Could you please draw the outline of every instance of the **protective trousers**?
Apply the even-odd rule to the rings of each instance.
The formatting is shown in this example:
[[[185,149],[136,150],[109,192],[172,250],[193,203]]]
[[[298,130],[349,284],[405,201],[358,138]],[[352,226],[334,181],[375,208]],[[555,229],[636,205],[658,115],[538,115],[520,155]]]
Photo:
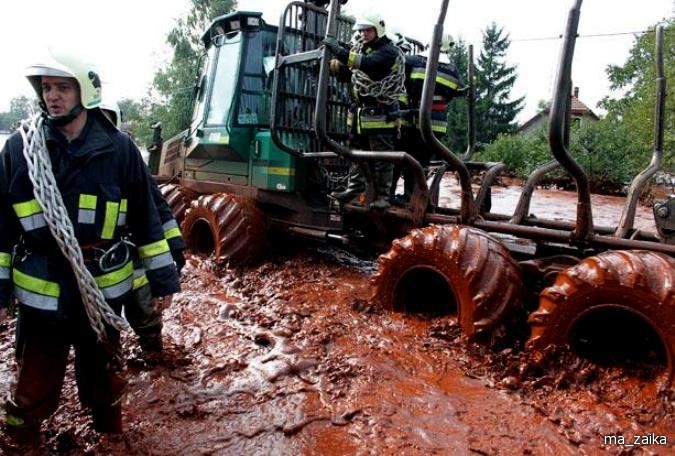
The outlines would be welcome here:
[[[390,188],[392,184],[394,166],[392,162],[384,161],[376,161],[373,166],[374,170],[375,185],[376,195],[369,207],[372,209],[387,209],[390,205]],[[361,137],[361,142],[366,150],[375,151],[394,151],[394,133],[390,134],[383,134],[365,135]]]
[[[10,400],[6,406],[8,428],[39,428],[40,422],[51,415],[57,409],[64,380],[70,347],[75,349],[75,374],[80,403],[91,410],[95,429],[100,432],[122,432],[120,403],[126,387],[120,368],[112,352],[97,341],[95,335],[84,316],[76,321],[59,320],[20,305],[17,323],[16,358],[18,367],[17,380]],[[117,350],[119,346],[119,332],[107,327],[108,339],[112,349]]]

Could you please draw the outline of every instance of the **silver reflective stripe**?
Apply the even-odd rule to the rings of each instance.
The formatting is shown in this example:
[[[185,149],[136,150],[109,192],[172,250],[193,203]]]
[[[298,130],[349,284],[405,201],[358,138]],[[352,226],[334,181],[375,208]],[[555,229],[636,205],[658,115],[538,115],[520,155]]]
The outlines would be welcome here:
[[[29,231],[40,228],[44,227],[47,225],[46,221],[42,212],[31,216],[21,218],[20,221],[22,226],[25,231]]]
[[[95,222],[95,218],[96,214],[95,210],[84,209],[80,209],[78,215],[78,222],[84,224],[94,224]]]
[[[31,307],[43,310],[54,311],[58,309],[58,297],[47,296],[31,292],[15,285],[14,290],[14,294],[19,301],[23,304]]]
[[[173,258],[170,252],[167,252],[162,254],[155,256],[143,259],[143,263],[146,270],[152,270],[159,269],[166,266],[174,265]]]
[[[129,276],[128,278],[114,285],[100,289],[102,293],[106,299],[114,299],[124,295],[126,293],[132,289],[133,285],[133,276]]]
[[[163,230],[164,232],[169,231],[169,230],[174,228],[178,228],[178,225],[176,220],[174,219],[168,221],[163,224]]]
[[[118,226],[122,226],[126,224],[126,212],[121,212],[118,214],[117,225]]]
[[[9,279],[10,277],[10,269],[5,267],[0,267],[0,279]]]

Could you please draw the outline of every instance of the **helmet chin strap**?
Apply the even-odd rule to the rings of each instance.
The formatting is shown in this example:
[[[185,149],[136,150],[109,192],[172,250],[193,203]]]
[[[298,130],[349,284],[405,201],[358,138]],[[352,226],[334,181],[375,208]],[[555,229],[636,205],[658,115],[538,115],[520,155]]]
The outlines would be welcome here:
[[[80,104],[78,104],[68,113],[64,115],[54,116],[50,115],[44,106],[43,107],[48,122],[52,125],[56,127],[61,127],[66,125],[72,122],[83,111],[84,107]]]

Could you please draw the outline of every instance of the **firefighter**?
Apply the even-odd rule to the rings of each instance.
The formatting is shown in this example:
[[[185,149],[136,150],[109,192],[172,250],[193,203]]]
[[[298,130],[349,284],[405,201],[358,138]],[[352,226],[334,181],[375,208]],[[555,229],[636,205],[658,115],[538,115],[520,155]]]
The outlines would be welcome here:
[[[424,166],[428,166],[433,154],[423,140],[419,131],[418,120],[422,92],[426,71],[428,52],[424,52],[420,54],[406,54],[406,103],[409,109],[402,115],[402,121],[403,131],[401,143],[401,148],[412,155]],[[451,99],[461,94],[459,76],[456,66],[450,61],[449,54],[454,44],[454,40],[450,34],[446,34],[442,39],[440,51],[438,68],[431,112],[432,130],[435,136],[441,139],[447,135],[447,115],[448,105]],[[399,203],[406,203],[412,194],[414,178],[409,167],[401,167],[404,180],[404,194],[393,200]],[[404,50],[412,48],[404,38],[396,44]],[[391,190],[393,195],[397,182],[393,182]]]
[[[56,410],[61,393],[70,347],[75,351],[75,374],[80,402],[92,413],[94,429],[102,433],[122,432],[121,402],[126,386],[117,361],[121,306],[131,293],[133,284],[133,269],[127,244],[121,240],[126,225],[133,235],[154,297],[168,296],[180,290],[178,276],[152,195],[151,179],[135,144],[106,120],[99,108],[101,100],[101,79],[93,66],[71,55],[53,53],[49,61],[28,67],[26,76],[36,92],[42,109],[42,121],[36,117],[9,138],[0,153],[0,305],[2,318],[14,297],[18,303],[16,345],[17,379],[6,407],[5,428],[8,434],[34,444],[39,443],[39,424]],[[40,164],[41,174],[36,178],[27,163],[26,155]]]
[[[171,296],[161,299],[153,299],[143,264],[138,254],[134,251],[134,268],[133,297],[124,304],[124,313],[131,327],[137,336],[140,347],[147,354],[153,354],[161,352],[163,348],[161,333],[162,329],[162,310],[170,305]],[[159,213],[164,233],[179,274],[185,264],[184,254],[185,244],[178,225],[169,207],[154,180],[152,180],[152,196]],[[122,113],[118,103],[109,100],[104,97],[100,106],[102,112],[118,130],[121,130],[122,122]]]
[[[374,151],[394,151],[394,142],[399,132],[399,111],[398,98],[403,91],[404,70],[403,57],[399,50],[386,35],[384,20],[376,13],[357,20],[353,28],[360,33],[360,43],[350,50],[341,47],[335,38],[327,37],[323,43],[340,63],[347,66],[352,74],[352,84],[356,97],[356,106],[353,129],[355,146],[360,149]],[[393,166],[392,162],[376,161],[374,165],[374,174],[376,186],[376,197],[370,205],[370,209],[385,209],[390,206],[389,191],[391,184]],[[348,202],[365,191],[365,179],[356,163],[351,167],[346,191],[331,194],[334,198],[342,202]],[[390,87],[386,92],[381,89],[385,86]]]

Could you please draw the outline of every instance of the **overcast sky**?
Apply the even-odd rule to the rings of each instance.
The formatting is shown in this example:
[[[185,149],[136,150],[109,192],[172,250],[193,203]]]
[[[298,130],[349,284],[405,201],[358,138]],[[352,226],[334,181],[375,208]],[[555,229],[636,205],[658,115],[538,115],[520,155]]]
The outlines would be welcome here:
[[[106,92],[114,97],[129,97],[139,99],[145,95],[155,72],[168,58],[166,35],[177,19],[188,12],[189,0],[3,0],[0,12],[0,35],[3,63],[0,73],[0,110],[6,110],[12,96],[33,94],[23,75],[25,67],[43,55],[47,46],[71,48],[86,55],[98,63]],[[512,42],[507,61],[518,66],[518,79],[513,96],[526,96],[526,108],[519,118],[523,121],[536,112],[538,102],[551,97],[561,40],[556,38],[562,33],[572,0],[451,0],[444,29],[480,49],[482,30],[493,20],[510,34]],[[585,0],[582,6],[578,41],[573,70],[573,85],[580,86],[580,99],[593,109],[597,102],[609,92],[605,70],[607,64],[623,64],[635,39],[632,34],[620,35],[615,34],[640,31],[672,15],[673,0]],[[429,41],[441,0],[350,0],[346,6],[353,14],[379,10],[389,26],[424,42]],[[240,9],[263,11],[265,20],[275,25],[287,0],[239,0]],[[611,34],[603,37],[583,36]]]

